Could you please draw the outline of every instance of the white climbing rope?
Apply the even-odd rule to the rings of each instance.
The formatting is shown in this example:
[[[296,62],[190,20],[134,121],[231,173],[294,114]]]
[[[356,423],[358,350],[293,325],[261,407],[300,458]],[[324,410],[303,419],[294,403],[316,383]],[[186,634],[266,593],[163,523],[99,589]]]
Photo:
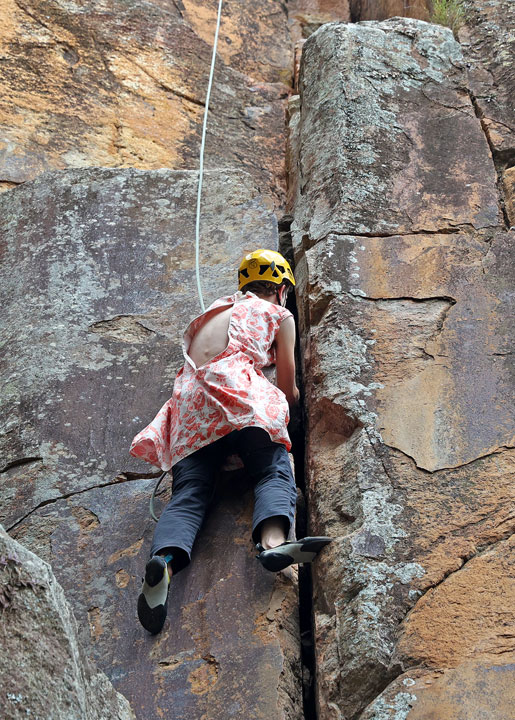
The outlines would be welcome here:
[[[208,86],[206,97],[203,124],[200,157],[196,215],[195,242],[195,258],[197,287],[200,305],[203,313],[205,310],[200,280],[200,235],[199,231],[200,225],[200,213],[203,173],[204,153],[210,95],[214,73],[219,30],[220,26],[222,5],[222,0],[219,0],[217,20],[214,42]]]
[[[203,175],[203,164],[210,94],[213,80],[217,46],[221,17],[222,4],[223,0],[219,0],[217,21],[212,56],[210,72],[205,104],[201,144],[199,170],[196,215],[195,238],[195,255],[196,277],[199,300],[202,312],[206,311],[205,310],[200,280],[200,234],[199,230],[200,226],[200,213]],[[155,486],[150,499],[149,506],[150,515],[157,523],[158,519],[154,510],[154,501],[156,494],[161,482],[168,472],[164,471],[160,476]]]

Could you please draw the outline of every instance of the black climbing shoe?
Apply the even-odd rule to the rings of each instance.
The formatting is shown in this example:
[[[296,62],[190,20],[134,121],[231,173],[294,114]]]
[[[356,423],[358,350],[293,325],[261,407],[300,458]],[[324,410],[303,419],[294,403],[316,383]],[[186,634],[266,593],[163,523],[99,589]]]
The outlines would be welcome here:
[[[156,634],[160,632],[166,619],[167,613],[167,604],[168,592],[170,580],[167,568],[167,563],[164,557],[155,555],[147,564],[145,571],[145,577],[143,583],[142,591],[138,598],[137,610],[139,619],[143,627],[152,634]]]
[[[265,551],[260,543],[256,548],[261,552],[256,556],[266,570],[273,572],[278,572],[293,564],[302,563],[311,563],[323,547],[332,541],[332,538],[326,537],[308,537],[294,541],[288,541],[274,548]]]

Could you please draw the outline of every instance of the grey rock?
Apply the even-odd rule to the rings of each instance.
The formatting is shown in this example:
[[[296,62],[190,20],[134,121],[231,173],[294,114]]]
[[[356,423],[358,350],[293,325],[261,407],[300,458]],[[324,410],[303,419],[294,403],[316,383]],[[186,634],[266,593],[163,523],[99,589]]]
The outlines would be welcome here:
[[[0,701],[4,720],[20,720],[26,718],[45,720],[136,720],[127,700],[115,690],[105,675],[94,668],[78,642],[77,627],[73,613],[49,565],[12,538],[0,527],[0,634],[2,651],[0,655]]]
[[[496,226],[500,219],[494,169],[487,141],[477,120],[466,86],[465,68],[460,47],[449,29],[416,20],[396,18],[379,23],[326,24],[309,37],[304,46],[300,82],[301,99],[298,162],[298,201],[293,224],[295,243],[309,235],[310,244],[326,236],[331,232],[380,235],[449,229],[468,224],[476,228]],[[463,183],[463,176],[475,177],[473,184]]]
[[[301,699],[297,583],[267,572],[258,564],[250,537],[253,493],[247,477],[225,473],[195,548],[192,565],[172,580],[168,620],[161,634],[152,639],[137,622],[136,605],[154,526],[147,507],[158,470],[127,455],[132,436],[149,422],[170,395],[175,373],[182,363],[181,336],[186,325],[200,311],[195,278],[195,212],[197,172],[92,169],[49,173],[0,197],[3,248],[1,293],[6,329],[2,371],[7,391],[2,398],[2,511],[12,535],[50,562],[75,612],[86,651],[131,703],[140,720],[237,717],[298,719],[302,710]],[[205,305],[237,289],[237,266],[245,252],[258,247],[278,248],[278,223],[248,174],[232,170],[207,171],[204,178],[200,248],[201,278]],[[171,484],[167,481],[155,505],[159,514]]]
[[[513,408],[508,401],[514,371],[507,342],[513,298],[513,268],[507,252],[513,240],[503,225],[496,173],[488,142],[470,97],[461,49],[448,29],[399,17],[383,23],[325,24],[305,42],[300,84],[300,110],[292,111],[289,165],[296,173],[292,228],[298,286],[300,331],[307,407],[306,481],[311,533],[335,537],[313,566],[318,718],[356,718],[403,669],[408,655],[397,652],[401,643],[415,657],[423,657],[407,618],[427,592],[461,567],[480,548],[507,538],[513,529],[505,498],[513,498]],[[398,699],[399,719],[411,709],[403,696]],[[449,657],[442,653],[433,662],[444,670],[449,667]],[[475,653],[474,640],[463,642],[462,655]],[[442,710],[433,696],[431,710],[439,718]],[[453,622],[448,613],[439,627]],[[427,615],[430,628],[437,619]]]
[[[0,196],[0,235],[2,239],[0,278],[0,302],[3,309],[1,373],[4,390],[0,402],[0,466],[8,480],[3,484],[1,519],[7,528],[40,504],[60,496],[113,481],[121,472],[149,473],[153,468],[128,456],[128,448],[133,435],[146,425],[170,395],[173,379],[182,362],[181,337],[186,324],[200,312],[195,276],[195,212],[197,173],[192,171],[94,169],[48,173]],[[204,181],[200,250],[201,278],[206,306],[220,295],[233,293],[236,287],[236,267],[245,252],[258,246],[277,247],[277,219],[265,206],[249,175],[232,170],[207,172]]]

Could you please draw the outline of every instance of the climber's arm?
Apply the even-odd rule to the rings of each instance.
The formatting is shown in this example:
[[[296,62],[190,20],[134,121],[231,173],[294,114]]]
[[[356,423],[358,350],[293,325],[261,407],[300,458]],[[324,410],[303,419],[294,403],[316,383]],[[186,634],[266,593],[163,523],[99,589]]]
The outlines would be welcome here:
[[[300,394],[295,381],[295,323],[293,317],[289,316],[281,324],[275,340],[276,348],[276,366],[277,386],[284,392],[291,407],[298,402]]]

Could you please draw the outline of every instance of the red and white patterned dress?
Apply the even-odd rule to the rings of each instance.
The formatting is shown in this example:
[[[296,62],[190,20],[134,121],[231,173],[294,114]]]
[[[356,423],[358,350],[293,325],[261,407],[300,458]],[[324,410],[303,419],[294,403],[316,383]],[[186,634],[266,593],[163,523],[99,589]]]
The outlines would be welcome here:
[[[193,320],[184,334],[183,345],[184,365],[176,377],[172,396],[162,408],[152,422],[135,437],[129,453],[167,471],[180,460],[232,431],[254,426],[265,429],[273,441],[284,444],[289,451],[291,444],[287,429],[289,418],[288,402],[283,392],[265,378],[261,369],[275,363],[275,351],[273,344],[282,321],[292,315],[288,309],[258,298],[254,293],[238,293],[218,299],[204,313]],[[228,331],[228,345],[222,352],[200,367],[196,367],[187,353],[193,337],[204,322],[211,309],[233,306]]]

